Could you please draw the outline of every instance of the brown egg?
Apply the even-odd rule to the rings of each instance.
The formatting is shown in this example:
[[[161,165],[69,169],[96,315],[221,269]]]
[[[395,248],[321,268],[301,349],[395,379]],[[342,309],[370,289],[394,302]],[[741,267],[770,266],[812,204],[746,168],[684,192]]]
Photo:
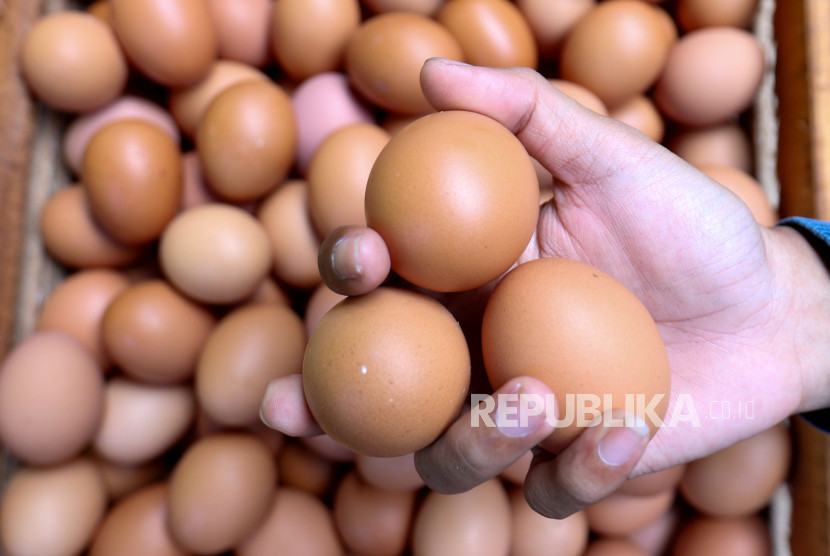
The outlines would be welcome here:
[[[105,351],[101,325],[104,314],[111,301],[131,284],[125,274],[119,271],[104,269],[91,269],[79,271],[70,275],[50,292],[42,304],[36,325],[36,330],[59,330],[70,334],[82,343],[96,358],[103,369],[107,369],[111,362]]]
[[[156,460],[141,465],[122,465],[116,464],[97,455],[95,462],[101,474],[109,500],[116,501],[151,484],[162,480],[167,474],[169,470],[164,461]]]
[[[334,462],[341,463],[347,463],[354,462],[356,455],[357,454],[326,434],[322,434],[316,436],[300,438],[300,440],[304,445],[318,454]]]
[[[422,117],[394,135],[378,157],[370,173],[366,189],[365,206],[367,224],[380,234],[389,247],[392,269],[405,279],[420,287],[445,292],[473,289],[493,280],[510,268],[526,248],[535,230],[538,217],[539,197],[538,179],[531,159],[517,138],[498,122],[480,114],[462,111],[446,111]]]
[[[690,31],[704,27],[721,26],[730,26],[748,29],[756,14],[759,0],[677,0],[675,8],[677,21],[684,31]]]
[[[247,301],[247,303],[276,303],[291,307],[292,300],[286,290],[271,277],[266,277]]]
[[[356,123],[339,128],[332,132],[320,143],[312,158],[307,172],[309,213],[320,238],[325,238],[336,228],[343,225],[365,225],[364,200],[367,181],[377,157],[390,140],[390,134],[380,126],[372,123]]]
[[[100,19],[109,25],[111,21],[110,14],[109,0],[94,0],[86,6],[86,12]]]
[[[523,485],[533,457],[532,451],[528,450],[525,454],[500,473],[500,478],[514,485],[521,486]]]
[[[292,179],[281,184],[278,189],[265,198],[259,206],[256,215],[268,235],[274,262],[274,275],[287,285],[303,289],[311,289],[320,284],[321,278],[317,262],[320,241],[311,221],[309,213],[309,184],[303,180]]]
[[[435,16],[436,20],[447,28],[461,45],[465,61],[474,65],[497,67],[508,67],[521,66],[536,68],[538,64],[538,50],[533,32],[523,14],[514,3],[506,0],[454,0],[444,4]]]
[[[383,490],[364,482],[353,469],[338,483],[333,502],[333,513],[335,525],[346,548],[354,552],[368,556],[394,556],[402,553],[407,546],[410,526],[415,509],[416,497],[415,491],[393,491]]]
[[[248,81],[268,82],[269,78],[265,73],[250,65],[236,61],[219,59],[213,62],[209,70],[203,78],[188,86],[171,89],[167,98],[169,110],[183,132],[190,137],[194,137],[205,112],[210,104],[221,92],[238,83]]]
[[[544,58],[555,58],[562,43],[576,23],[580,20],[595,7],[596,0],[516,0],[516,5],[524,16],[534,35],[540,55]]]
[[[558,89],[584,106],[602,115],[608,115],[608,111],[603,102],[597,95],[581,85],[568,81],[560,79],[550,78],[548,81]]]
[[[308,299],[303,315],[307,336],[310,337],[320,318],[339,302],[347,296],[331,291],[325,284],[321,284],[313,290]]]
[[[587,507],[585,511],[591,531],[599,535],[620,536],[632,533],[653,522],[670,509],[676,497],[675,489],[666,489],[655,494],[649,495],[631,495],[620,493],[615,493]]]
[[[152,279],[137,283],[121,293],[110,303],[102,319],[103,340],[107,352],[115,364],[126,374],[142,381],[153,383],[177,383],[192,377],[200,351],[215,323],[215,317],[205,308],[183,296],[164,280]]]
[[[44,204],[40,215],[39,230],[45,249],[56,261],[70,268],[119,267],[132,262],[139,258],[143,251],[141,246],[127,245],[118,241],[107,231],[103,229],[93,214],[86,188],[80,185],[74,184],[58,190],[49,197]]]
[[[111,461],[124,465],[136,465],[147,463],[160,456],[174,445],[184,434],[193,422],[196,403],[192,389],[187,385],[162,385],[146,384],[122,377],[113,377],[108,382],[105,389],[104,413],[92,445],[97,453]]]
[[[744,202],[750,210],[758,223],[764,226],[773,226],[779,219],[777,212],[773,207],[768,197],[757,180],[749,174],[742,170],[731,166],[709,164],[698,167],[710,177],[730,190]]]
[[[200,405],[215,423],[231,426],[248,426],[259,422],[259,407],[267,385],[271,380],[288,374],[301,372],[306,339],[303,321],[291,308],[280,304],[266,303],[244,305],[233,310],[222,318],[207,339],[200,355],[194,379],[194,386]]]
[[[509,553],[510,546],[511,524],[510,503],[506,492],[500,481],[491,479],[464,493],[452,495],[441,494],[435,491],[429,491],[421,504],[414,521],[411,547],[413,556],[455,556],[461,554],[474,554],[482,556],[502,556]]]
[[[82,180],[86,188],[93,213],[104,229],[121,242],[133,245],[141,245],[156,240],[178,210],[181,197],[182,180],[181,171],[181,153],[178,145],[159,127],[141,120],[124,120],[110,123],[95,134],[87,145],[82,164]]]
[[[654,92],[654,100],[662,112],[669,118],[681,124],[693,126],[708,126],[721,123],[737,116],[751,105],[761,84],[765,66],[765,56],[759,40],[747,31],[731,27],[709,27],[688,33],[679,39],[670,52]]]
[[[159,242],[159,260],[165,276],[179,289],[189,296],[204,303],[219,304],[236,303],[251,296],[271,270],[273,263],[270,244],[266,232],[257,219],[241,208],[218,203],[212,203],[192,208],[179,214],[166,228]]]
[[[594,539],[588,544],[587,549],[582,556],[650,556],[646,551],[627,539],[607,537]]]
[[[167,511],[166,504],[168,488],[166,483],[159,483],[141,489],[120,501],[109,510],[99,526],[89,550],[89,556],[108,556],[114,554],[125,556],[144,556],[150,554],[157,556],[186,556],[188,553],[174,543],[167,528]]]
[[[791,449],[789,431],[786,425],[778,425],[706,457],[689,463],[680,484],[680,491],[684,500],[699,512],[708,515],[720,517],[731,517],[752,514],[768,505],[773,495],[786,479],[789,470]]]
[[[529,506],[521,489],[514,488],[509,491],[512,521],[510,555],[515,556],[532,556],[538,554],[556,554],[560,556],[581,556],[587,546],[589,535],[588,521],[584,512],[579,511],[563,519],[550,519],[536,512]]]
[[[414,459],[414,453],[409,453],[401,456],[391,457],[374,457],[361,454],[357,454],[355,458],[355,469],[363,481],[379,489],[393,491],[415,491],[424,486],[424,482],[416,470]]]
[[[366,295],[346,299],[326,313],[318,323],[308,343],[303,364],[303,387],[310,410],[325,432],[352,451],[375,456],[396,456],[416,451],[435,440],[454,419],[465,401],[470,377],[470,357],[464,336],[455,318],[439,303],[426,295],[410,290],[382,287]]]
[[[618,488],[617,492],[630,495],[645,496],[649,496],[654,495],[669,489],[673,489],[677,487],[682,477],[685,470],[685,464],[678,464],[660,471],[644,474],[626,481]]]
[[[647,525],[627,535],[626,539],[632,542],[645,551],[650,555],[664,555],[668,553],[668,549],[675,536],[682,519],[687,508],[681,508],[680,505],[675,505],[669,510]]]
[[[597,94],[610,110],[631,97],[645,92],[658,78],[668,55],[670,44],[666,37],[665,24],[656,8],[638,0],[620,0],[612,2],[602,2],[589,12],[574,26],[562,46],[560,72],[563,79],[582,85]]]
[[[188,551],[198,553],[217,553],[226,551],[240,544],[261,525],[273,503],[277,477],[277,470],[271,454],[263,442],[255,436],[244,433],[219,433],[207,436],[190,444],[175,466],[170,476],[167,503],[168,516],[167,525],[174,541]]]
[[[661,114],[649,96],[643,95],[636,95],[616,107],[609,115],[613,118],[623,122],[637,129],[656,142],[662,142],[665,132],[665,123]]]
[[[208,71],[217,54],[218,41],[209,10],[204,0],[110,0],[112,26],[130,61],[145,75],[161,85],[172,87],[188,86],[202,78]]]
[[[217,37],[218,45],[218,54],[220,58],[242,62],[255,67],[264,67],[271,59],[270,41],[271,35],[271,20],[275,2],[271,0],[206,0]]]
[[[732,556],[768,556],[772,549],[769,528],[760,515],[751,515],[746,517],[717,518],[698,516],[682,526],[676,537],[670,552],[671,556],[694,556],[710,554],[722,554]]]
[[[317,497],[297,489],[289,487],[279,487],[265,521],[243,542],[236,547],[235,552],[238,556],[271,556],[276,546],[283,553],[298,556],[342,556],[345,552],[338,537],[330,509]]]
[[[83,553],[94,534],[97,526],[105,511],[107,499],[100,474],[92,461],[87,458],[78,458],[58,465],[46,467],[24,467],[17,470],[8,483],[0,505],[0,544],[8,555],[71,555]]]
[[[338,466],[331,460],[322,456],[301,443],[288,441],[278,455],[278,465],[280,484],[298,489],[316,496],[323,496],[329,493],[335,483]]]
[[[12,348],[0,366],[0,441],[11,454],[25,462],[37,465],[53,464],[76,456],[89,445],[101,421],[104,399],[104,382],[102,370],[92,353],[73,337],[62,331],[41,331],[32,333]]]
[[[347,42],[361,23],[361,13],[359,0],[320,0],[313,2],[302,0],[281,0],[274,5],[272,20],[271,45],[274,56],[282,69],[294,80],[301,81],[315,74],[340,69]]]
[[[737,123],[730,122],[723,124],[698,128],[682,127],[670,136],[667,143],[668,148],[685,160],[696,166],[715,164],[733,166],[749,173],[753,167],[753,146],[747,130]]]
[[[394,11],[404,11],[416,13],[426,16],[430,16],[434,14],[446,0],[362,0],[362,4],[374,13],[382,13]]]
[[[561,452],[597,416],[608,409],[625,407],[643,417],[655,433],[667,410],[670,387],[670,370],[665,346],[651,315],[634,293],[610,275],[581,262],[566,259],[542,258],[521,264],[506,275],[498,284],[487,302],[482,323],[482,348],[487,375],[496,389],[515,376],[532,375],[549,384],[557,397],[560,415],[556,430],[541,445],[553,453]]]
[[[24,77],[31,91],[41,100],[56,110],[71,112],[82,112],[96,109],[110,102],[124,90],[128,73],[128,66],[114,34],[109,26],[92,15],[77,11],[65,10],[42,15],[33,24],[23,39],[20,55],[20,66]]]
[[[451,33],[442,25],[428,17],[409,12],[389,12],[368,18],[352,35],[345,52],[345,71],[358,92],[371,102],[381,108],[405,114],[425,114],[434,110],[423,95],[419,79],[421,68],[428,58],[439,57],[462,60],[463,54],[461,47]]]

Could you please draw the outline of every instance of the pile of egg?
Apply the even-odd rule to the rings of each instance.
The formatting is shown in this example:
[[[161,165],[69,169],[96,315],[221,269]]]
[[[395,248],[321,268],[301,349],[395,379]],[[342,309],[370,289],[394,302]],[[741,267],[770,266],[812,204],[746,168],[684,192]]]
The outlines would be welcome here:
[[[412,454],[386,458],[356,454],[326,436],[289,439],[261,424],[258,405],[270,379],[300,371],[305,345],[318,319],[343,297],[322,286],[316,263],[319,244],[339,224],[364,224],[363,194],[370,169],[382,148],[403,125],[431,111],[417,82],[424,60],[435,55],[487,66],[530,66],[589,108],[631,124],[737,192],[763,224],[775,222],[775,212],[752,177],[751,140],[741,119],[757,94],[765,67],[762,49],[749,29],[757,7],[755,1],[533,0],[99,0],[39,18],[19,50],[22,75],[35,99],[70,118],[61,142],[70,183],[55,192],[42,208],[39,230],[46,253],[67,272],[64,281],[42,299],[35,330],[11,350],[0,368],[0,442],[21,465],[6,481],[0,506],[0,545],[7,554],[347,554],[633,554],[770,553],[765,510],[787,474],[790,450],[783,424],[702,460],[630,481],[612,496],[562,521],[546,519],[529,509],[520,491],[530,453],[499,477],[463,494],[448,496],[429,491],[415,472]],[[538,166],[541,199],[549,193],[550,177]]]

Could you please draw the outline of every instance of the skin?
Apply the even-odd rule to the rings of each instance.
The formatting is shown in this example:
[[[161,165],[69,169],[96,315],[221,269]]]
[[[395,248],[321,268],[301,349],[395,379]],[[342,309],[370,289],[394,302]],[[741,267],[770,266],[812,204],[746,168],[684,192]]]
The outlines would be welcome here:
[[[700,425],[688,420],[661,427],[651,441],[633,428],[590,427],[556,458],[538,448],[525,482],[526,499],[535,510],[549,517],[563,518],[609,495],[627,478],[697,459],[767,429],[794,414],[830,405],[830,276],[816,253],[798,232],[787,227],[761,227],[737,197],[677,156],[630,127],[581,107],[551,86],[542,76],[526,68],[497,69],[474,67],[433,58],[426,63],[421,74],[422,89],[437,110],[460,109],[482,113],[506,125],[554,177],[553,199],[542,206],[535,236],[518,263],[540,257],[563,257],[581,260],[617,277],[643,301],[658,325],[668,352],[672,374],[671,416],[681,393],[692,403]],[[470,426],[470,419],[463,415],[436,442],[416,454],[417,468],[429,487],[444,493],[462,492],[498,474],[555,429],[543,419],[532,420],[525,431]],[[389,257],[382,239],[369,229],[350,227],[332,233],[320,253],[320,269],[327,284],[338,292],[354,296],[379,286],[389,274]],[[299,374],[272,382],[263,400],[262,417],[267,424],[290,435],[312,435],[321,433],[304,403]],[[486,290],[441,297],[457,315],[479,315]],[[539,381],[524,376],[506,383],[499,392],[528,392],[544,396],[552,391]],[[710,408],[728,401],[733,409],[752,400],[754,414],[726,420],[710,415]]]

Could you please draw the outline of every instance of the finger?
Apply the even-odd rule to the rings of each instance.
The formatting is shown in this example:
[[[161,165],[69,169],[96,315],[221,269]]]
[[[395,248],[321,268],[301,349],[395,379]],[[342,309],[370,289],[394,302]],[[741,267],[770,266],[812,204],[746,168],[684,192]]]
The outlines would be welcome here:
[[[371,228],[358,226],[345,226],[335,229],[323,242],[318,253],[318,267],[323,280],[330,289],[339,294],[352,296],[367,293],[378,287],[389,275],[391,263],[388,248],[379,234]]]
[[[526,477],[524,487],[527,501],[537,512],[548,517],[562,519],[604,498],[616,490],[627,479],[646,448],[650,435],[650,430],[644,419],[620,409],[615,409],[606,413],[598,425],[589,427],[569,446],[555,457],[551,454],[541,451],[536,454]]]
[[[433,490],[446,494],[463,492],[499,474],[552,432],[553,426],[546,417],[546,411],[556,411],[546,407],[545,401],[555,402],[550,389],[539,380],[529,377],[519,377],[508,382],[499,390],[454,422],[438,440],[415,454],[416,467],[424,482]]]
[[[280,431],[289,436],[299,437],[314,436],[323,433],[310,411],[305,400],[302,384],[302,376],[299,372],[272,380],[268,385],[260,407],[260,418],[269,427]]]

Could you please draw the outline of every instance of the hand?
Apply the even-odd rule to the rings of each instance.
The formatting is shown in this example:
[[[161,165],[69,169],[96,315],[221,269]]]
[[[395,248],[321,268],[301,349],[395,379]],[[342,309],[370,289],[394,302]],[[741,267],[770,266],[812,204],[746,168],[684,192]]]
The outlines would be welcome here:
[[[672,399],[668,412],[693,409],[700,424],[687,420],[661,428],[651,441],[631,428],[591,427],[555,458],[538,450],[525,482],[526,498],[537,511],[551,517],[564,517],[609,495],[628,477],[697,459],[777,424],[791,414],[830,405],[827,367],[830,363],[830,282],[824,265],[799,233],[786,227],[766,228],[758,225],[746,207],[733,194],[661,146],[626,125],[588,111],[559,92],[537,73],[524,68],[499,69],[481,68],[436,59],[426,62],[420,77],[425,94],[437,110],[461,109],[487,114],[514,132],[532,156],[553,174],[553,199],[541,207],[536,234],[518,263],[538,257],[562,257],[582,260],[618,278],[642,300],[658,325],[668,351],[672,372]],[[416,454],[417,468],[430,487],[441,492],[461,492],[497,474],[553,431],[542,419],[517,436],[490,427],[471,428],[468,418],[461,417],[433,444]],[[339,230],[325,242],[321,254],[321,270],[328,285],[341,293],[356,295],[377,287],[388,273],[388,254],[382,240],[371,229],[352,227]],[[289,434],[302,435],[320,433],[304,403],[300,380],[291,377],[275,382],[262,403],[265,422]],[[479,315],[487,291],[446,296],[447,307],[458,315]],[[537,380],[518,377],[499,390],[520,389],[543,395],[551,391]],[[721,408],[747,407],[750,401],[755,413],[736,419],[718,419]],[[709,416],[714,403],[719,414]],[[677,403],[683,393],[686,407]]]

